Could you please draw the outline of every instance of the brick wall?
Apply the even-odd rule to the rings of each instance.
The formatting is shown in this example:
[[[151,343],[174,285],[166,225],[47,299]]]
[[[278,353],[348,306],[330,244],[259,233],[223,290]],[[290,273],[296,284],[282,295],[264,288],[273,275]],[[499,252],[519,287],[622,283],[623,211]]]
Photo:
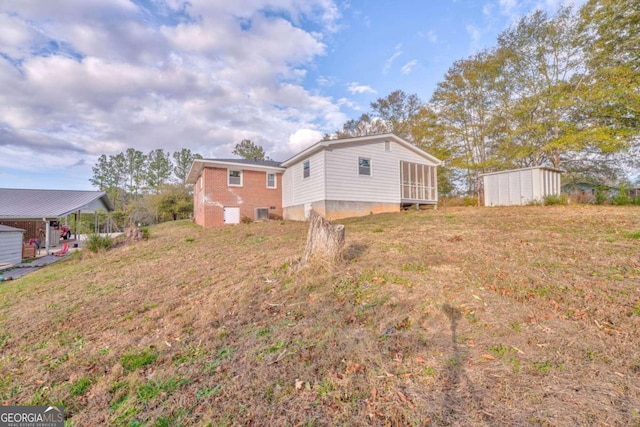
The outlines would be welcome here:
[[[282,218],[282,173],[276,173],[276,189],[266,187],[267,172],[242,170],[242,186],[231,186],[227,185],[227,168],[204,168],[202,174],[198,179],[194,188],[194,218],[196,223],[204,227],[214,227],[224,225],[224,207],[240,207],[240,218],[247,217],[255,220],[255,208],[269,208],[270,218]]]

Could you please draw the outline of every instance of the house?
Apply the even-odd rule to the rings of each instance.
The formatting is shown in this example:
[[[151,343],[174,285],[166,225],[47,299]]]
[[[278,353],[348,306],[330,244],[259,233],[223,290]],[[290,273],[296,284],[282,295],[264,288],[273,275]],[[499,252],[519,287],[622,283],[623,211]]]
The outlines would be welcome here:
[[[283,162],[236,159],[199,159],[194,161],[186,182],[194,185],[194,218],[196,223],[206,227],[237,223],[244,217],[255,219],[281,218],[304,221],[313,209],[330,219],[367,215],[371,213],[398,212],[404,207],[414,205],[436,205],[438,200],[437,185],[437,167],[441,161],[392,133],[319,142]]]
[[[562,192],[567,194],[574,201],[580,203],[600,203],[617,196],[620,194],[620,188],[612,182],[598,182],[597,180],[583,179],[574,179],[562,184]]]
[[[60,238],[60,234],[57,228],[59,219],[71,215],[83,213],[95,213],[99,211],[113,211],[113,205],[105,192],[97,191],[25,189],[0,188],[0,224],[25,230],[24,239],[39,238],[45,241],[41,244],[47,251],[51,247],[57,246]]]
[[[196,159],[193,163],[186,182],[194,185],[194,221],[204,227],[211,227],[239,223],[244,217],[256,220],[282,218],[282,175],[285,169],[279,166],[279,162],[268,160],[226,159]]]
[[[4,265],[10,265],[19,264],[22,260],[23,234],[25,230],[20,229],[4,225],[0,225],[0,267]]]
[[[352,138],[321,141],[297,154],[280,165],[286,169],[283,178],[283,215],[285,219],[305,220],[312,209],[330,219],[360,216],[372,213],[397,212],[404,207],[414,205],[436,205],[438,200],[437,183],[437,166],[443,162],[394,134],[384,134]]]
[[[499,206],[522,205],[541,202],[548,196],[559,196],[561,191],[561,170],[542,166],[533,167],[482,174],[484,195],[484,206]]]

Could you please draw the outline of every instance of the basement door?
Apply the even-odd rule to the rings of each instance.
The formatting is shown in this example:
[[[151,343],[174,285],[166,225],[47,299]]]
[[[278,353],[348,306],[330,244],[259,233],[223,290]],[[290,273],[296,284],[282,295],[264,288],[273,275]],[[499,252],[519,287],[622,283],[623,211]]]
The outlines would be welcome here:
[[[238,224],[240,221],[240,208],[238,207],[225,207],[223,211],[224,213],[224,223],[227,224]]]

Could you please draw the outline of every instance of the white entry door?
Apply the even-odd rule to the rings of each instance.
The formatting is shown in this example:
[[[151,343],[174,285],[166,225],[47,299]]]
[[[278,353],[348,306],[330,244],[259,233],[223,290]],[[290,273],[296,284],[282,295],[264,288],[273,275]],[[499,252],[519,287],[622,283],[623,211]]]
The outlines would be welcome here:
[[[224,210],[224,223],[227,224],[238,224],[240,221],[240,211],[239,207],[225,207]]]

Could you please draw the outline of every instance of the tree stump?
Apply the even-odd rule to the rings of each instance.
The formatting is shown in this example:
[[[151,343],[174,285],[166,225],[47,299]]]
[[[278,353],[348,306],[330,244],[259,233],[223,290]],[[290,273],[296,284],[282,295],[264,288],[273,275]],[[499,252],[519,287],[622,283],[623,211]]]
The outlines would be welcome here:
[[[313,259],[320,259],[334,263],[340,260],[342,256],[342,251],[345,240],[345,230],[344,225],[334,225],[328,220],[318,213],[312,210],[309,218],[310,222],[305,251],[300,262],[301,266]]]
[[[132,225],[126,230],[125,237],[125,241],[127,244],[133,242],[133,241],[137,241],[142,239],[142,233],[140,229],[136,226]]]

